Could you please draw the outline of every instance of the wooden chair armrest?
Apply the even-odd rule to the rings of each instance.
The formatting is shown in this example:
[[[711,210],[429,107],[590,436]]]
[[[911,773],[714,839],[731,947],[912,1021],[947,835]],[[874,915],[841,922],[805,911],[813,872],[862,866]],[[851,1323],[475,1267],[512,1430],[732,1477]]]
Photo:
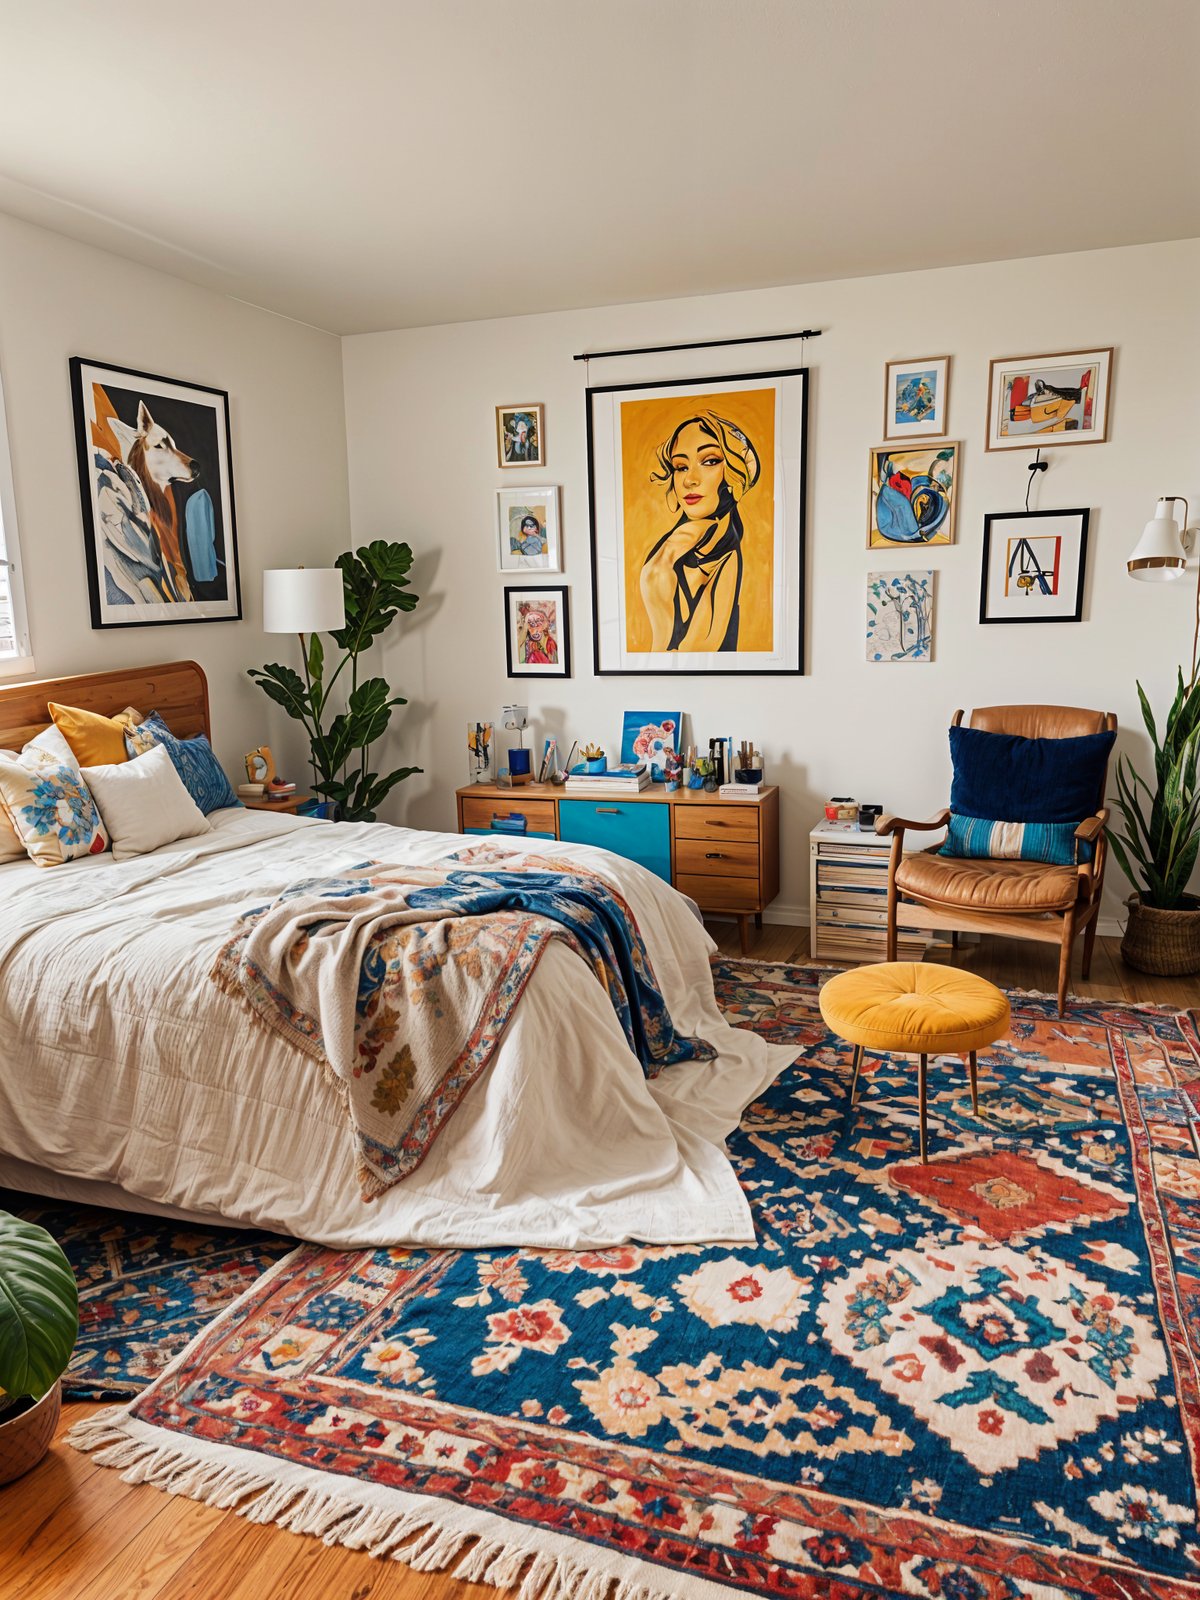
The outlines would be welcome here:
[[[1088,818],[1079,825],[1075,831],[1074,836],[1077,840],[1088,841],[1095,840],[1104,829],[1110,816],[1110,811],[1105,807],[1093,816]]]
[[[893,815],[882,815],[876,819],[875,830],[877,834],[884,835],[908,830],[919,831],[932,831],[946,826],[950,815],[948,806],[930,820],[916,821],[897,817]]]

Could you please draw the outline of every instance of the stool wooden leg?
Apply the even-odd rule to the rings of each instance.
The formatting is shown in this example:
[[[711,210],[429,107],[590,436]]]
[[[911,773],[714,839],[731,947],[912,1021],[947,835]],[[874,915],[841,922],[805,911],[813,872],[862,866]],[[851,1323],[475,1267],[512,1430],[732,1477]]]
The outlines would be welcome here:
[[[853,1072],[849,1100],[849,1109],[852,1110],[854,1106],[858,1080],[864,1053],[864,1047],[856,1044],[853,1059]]]
[[[919,1113],[920,1157],[922,1164],[927,1163],[927,1133],[926,1120],[927,1098],[926,1086],[928,1058],[926,1054],[920,1054],[919,1059],[918,1091],[919,1097]]]
[[[976,1051],[970,1051],[968,1059],[973,1114],[977,1117],[979,1113],[977,1078],[977,1055]]]

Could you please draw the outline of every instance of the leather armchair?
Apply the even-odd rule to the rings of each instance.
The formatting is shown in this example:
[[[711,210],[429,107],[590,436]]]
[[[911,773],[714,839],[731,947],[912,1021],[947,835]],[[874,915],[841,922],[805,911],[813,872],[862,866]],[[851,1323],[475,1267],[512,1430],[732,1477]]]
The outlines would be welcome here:
[[[1057,944],[1060,950],[1057,997],[1059,1016],[1064,1014],[1074,940],[1083,935],[1082,977],[1089,976],[1107,857],[1105,828],[1110,812],[1103,805],[1103,782],[1094,813],[1074,831],[1077,842],[1091,846],[1088,857],[1066,867],[1016,860],[959,859],[940,856],[939,846],[906,855],[905,834],[945,828],[950,815],[948,807],[924,822],[886,815],[876,821],[876,833],[892,838],[888,878],[887,956],[895,960],[900,901],[904,899],[904,925],[953,931],[978,930]],[[1068,738],[1117,729],[1114,714],[1062,706],[1001,706],[976,709],[968,727],[1035,738]],[[964,713],[958,710],[952,723],[959,727]]]

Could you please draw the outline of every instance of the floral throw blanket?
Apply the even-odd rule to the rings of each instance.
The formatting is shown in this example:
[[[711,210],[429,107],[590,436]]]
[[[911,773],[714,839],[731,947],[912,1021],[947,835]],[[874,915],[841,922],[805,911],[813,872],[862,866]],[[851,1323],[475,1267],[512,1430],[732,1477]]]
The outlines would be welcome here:
[[[470,1087],[489,1063],[531,973],[552,939],[563,939],[588,963],[608,996],[629,1044],[648,1077],[682,1059],[712,1059],[711,1045],[676,1033],[629,905],[600,878],[546,858],[526,857],[502,870],[362,864],[334,877],[298,881],[270,903],[245,913],[212,967],[212,979],[268,1027],[323,1064],[343,1099],[354,1135],[364,1198],[370,1200],[416,1170]]]

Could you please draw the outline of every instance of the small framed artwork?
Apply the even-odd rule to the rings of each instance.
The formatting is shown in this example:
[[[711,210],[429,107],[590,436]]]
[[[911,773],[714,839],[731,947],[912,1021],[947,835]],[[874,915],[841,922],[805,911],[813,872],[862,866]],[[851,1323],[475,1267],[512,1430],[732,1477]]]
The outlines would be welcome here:
[[[500,489],[497,493],[498,570],[509,572],[526,571],[560,572],[562,568],[560,550],[558,485],[542,488]]]
[[[97,629],[239,619],[242,615],[235,525],[228,399],[227,392],[78,358],[69,362],[92,628]]]
[[[957,500],[957,473],[960,445],[955,441],[943,441],[933,444],[896,447],[885,445],[871,449],[869,467],[868,548],[925,545],[948,545],[954,543]]]
[[[867,575],[866,658],[869,663],[928,663],[932,660],[935,574],[933,570],[874,572]]]
[[[543,404],[536,404],[497,406],[496,411],[498,462],[501,468],[545,466]]]
[[[1088,351],[1062,352],[1047,356],[998,359],[990,362],[987,451],[1068,446],[1104,441],[1107,437],[1107,418],[1113,351],[1112,347]]]
[[[244,758],[248,782],[269,784],[276,775],[276,770],[271,750],[268,746],[261,746],[250,752]]]
[[[884,437],[891,442],[920,437],[941,437],[947,430],[950,364],[950,356],[888,362],[885,371],[885,396]]]
[[[668,756],[680,750],[681,713],[677,711],[667,713],[657,712],[628,711],[624,712],[620,762],[630,764],[641,761],[648,763],[652,780],[658,783],[665,780],[665,762]]]
[[[1081,622],[1089,519],[1088,509],[1066,510],[985,515],[979,621],[988,623]]]
[[[530,586],[526,587],[506,587],[504,591],[507,664],[509,677],[567,677],[571,676],[567,590],[565,586]]]

